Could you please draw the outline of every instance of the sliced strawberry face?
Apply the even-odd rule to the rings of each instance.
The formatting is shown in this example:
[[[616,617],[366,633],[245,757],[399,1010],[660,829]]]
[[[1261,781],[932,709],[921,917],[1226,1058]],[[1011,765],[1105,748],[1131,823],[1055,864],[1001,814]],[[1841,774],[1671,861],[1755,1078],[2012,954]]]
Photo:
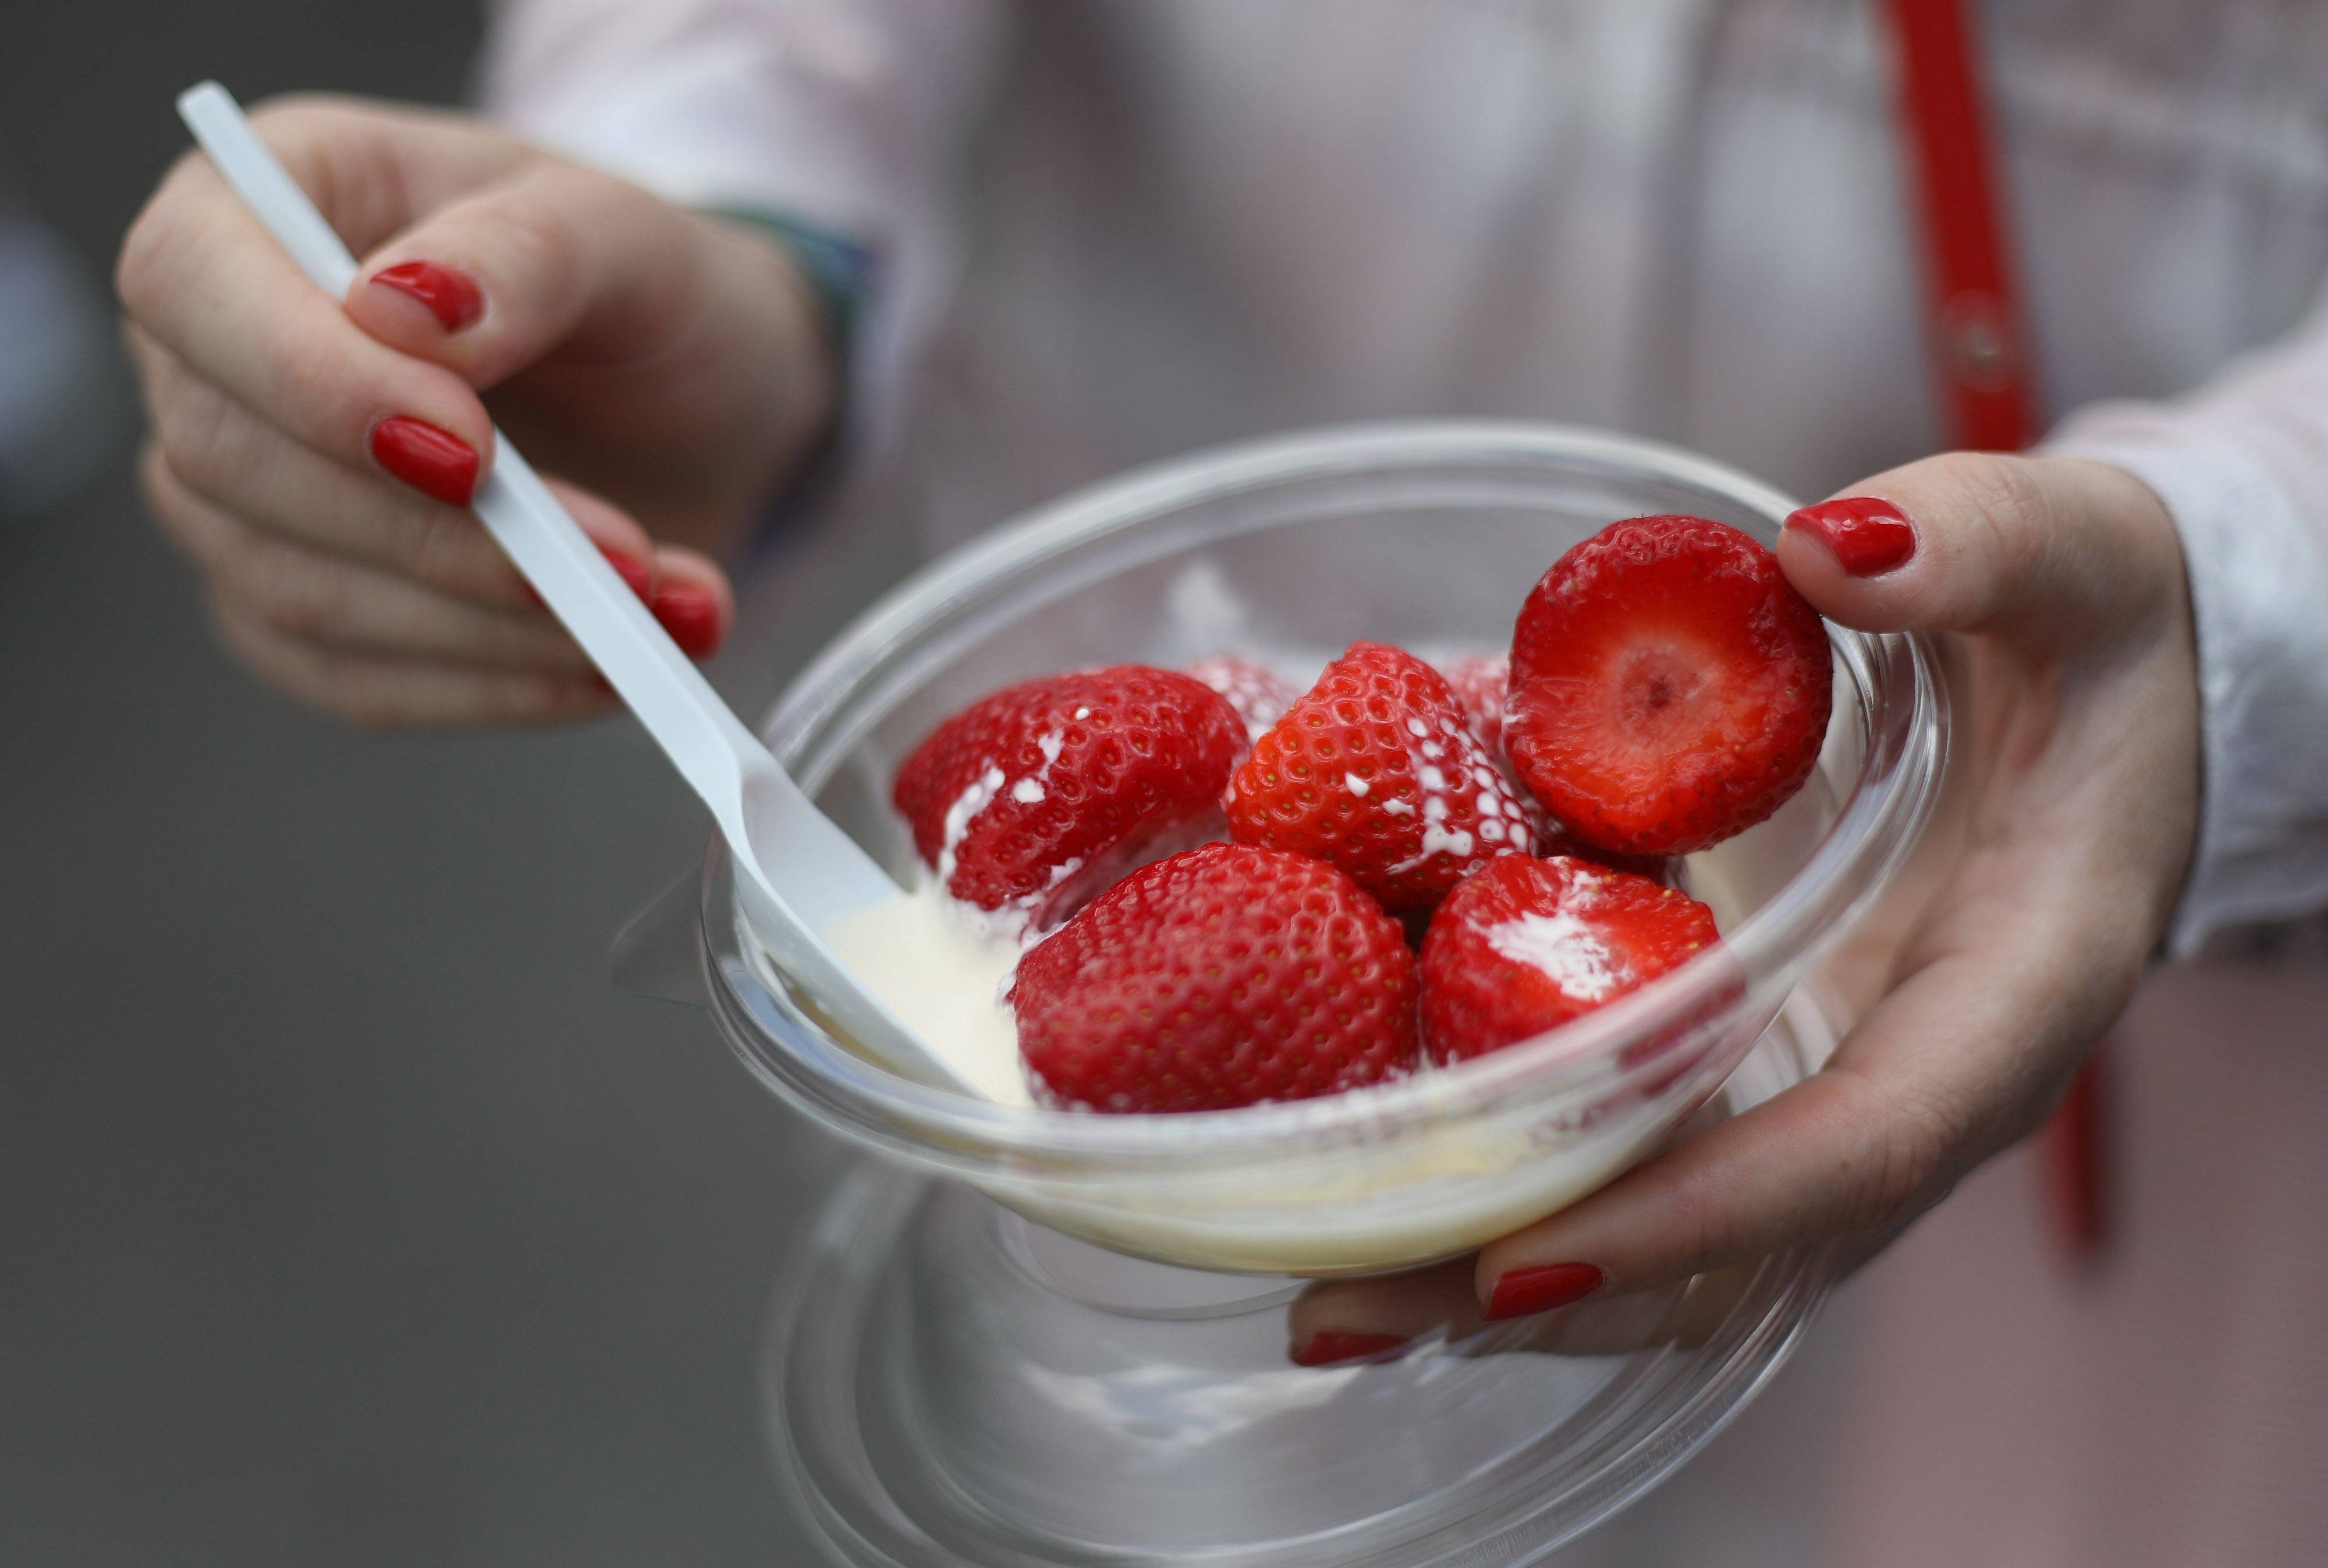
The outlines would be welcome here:
[[[1218,796],[1247,739],[1244,723],[1224,697],[1190,677],[1145,667],[1122,666],[1037,680],[988,696],[939,726],[906,761],[896,779],[893,800],[914,831],[916,849],[953,896],[983,910],[1006,911],[1040,929],[1064,917],[1151,846],[1179,848],[1193,827],[1199,837],[1216,836]]]
[[[1831,658],[1818,616],[1781,575],[1774,556],[1747,536],[1723,524],[1687,517],[1650,517],[1619,522],[1564,555],[1531,593],[1516,620],[1503,744],[1522,783],[1581,839],[1618,854],[1692,854],[1764,820],[1800,788],[1818,757],[1831,709]]]
[[[1255,741],[1277,722],[1300,695],[1298,689],[1268,667],[1238,656],[1221,654],[1199,658],[1186,667],[1185,673],[1223,695],[1245,723],[1250,739]]]
[[[1197,1111],[1319,1096],[1381,1081],[1412,1069],[1415,1060],[1413,967],[1398,926],[1344,873],[1298,855],[1238,845],[1209,845],[1140,869],[1109,890],[1022,958],[1010,994],[1022,1052],[1037,1085],[1061,1105],[1109,1112]]]
[[[1640,877],[1567,857],[1542,860],[1510,856],[1499,858],[1456,888],[1433,917],[1420,956],[1422,1029],[1428,1059],[1444,1064],[1481,1055],[1542,1033],[1637,989],[1719,940],[1710,910],[1685,895]]]
[[[1527,853],[1532,842],[1517,795],[1472,732],[1445,679],[1423,662],[1394,648],[1355,643],[1261,740],[1231,780],[1226,807],[1232,841],[1307,854],[1339,867],[1394,912],[1428,908],[1464,876],[1497,854]]]
[[[1533,854],[1543,858],[1569,854],[1676,886],[1676,865],[1666,857],[1620,855],[1589,844],[1568,831],[1521,785],[1502,747],[1503,711],[1509,683],[1509,661],[1507,654],[1459,656],[1437,665],[1455,694],[1474,733],[1513,787],[1522,807],[1533,842]]]

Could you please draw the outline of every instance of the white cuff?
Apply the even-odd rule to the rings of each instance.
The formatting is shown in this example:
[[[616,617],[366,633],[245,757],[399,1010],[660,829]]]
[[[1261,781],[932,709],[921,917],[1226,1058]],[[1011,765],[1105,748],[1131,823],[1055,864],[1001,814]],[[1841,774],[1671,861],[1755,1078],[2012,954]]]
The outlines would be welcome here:
[[[2204,798],[2197,853],[2168,937],[2173,957],[2190,957],[2219,929],[2296,918],[2328,907],[2328,568],[2297,506],[2264,464],[2226,443],[2156,429],[2139,437],[2100,433],[2047,443],[2045,453],[2107,462],[2144,481],[2163,501],[2180,534],[2194,614],[2203,729]]]

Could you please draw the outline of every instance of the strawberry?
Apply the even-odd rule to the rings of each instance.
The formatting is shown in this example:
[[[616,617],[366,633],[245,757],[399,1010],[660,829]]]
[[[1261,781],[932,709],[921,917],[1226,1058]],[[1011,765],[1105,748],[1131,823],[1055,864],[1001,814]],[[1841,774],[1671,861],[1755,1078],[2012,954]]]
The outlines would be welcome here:
[[[1707,847],[1770,817],[1806,780],[1824,742],[1831,705],[1831,656],[1819,617],[1781,575],[1774,555],[1739,530],[1706,519],[1666,515],[1619,521],[1565,554],[1534,588],[1516,620],[1504,726],[1504,747],[1523,784],[1571,830],[1591,845],[1626,855],[1687,854]]]
[[[1441,661],[1437,667],[1449,684],[1474,733],[1491,756],[1500,757],[1504,704],[1509,679],[1509,659],[1507,654],[1467,654]]]
[[[1223,695],[1244,721],[1250,739],[1256,741],[1287,711],[1300,694],[1269,667],[1234,655],[1218,654],[1200,658],[1185,667],[1184,672]]]
[[[1229,771],[1247,743],[1245,726],[1227,700],[1190,677],[1145,667],[1121,666],[1038,679],[988,696],[941,724],[907,759],[896,779],[893,801],[912,828],[917,851],[953,896],[983,910],[1021,913],[1038,930],[1062,918],[1160,835],[1197,823],[1215,809]]]
[[[1420,954],[1422,1038],[1429,1059],[1442,1065],[1485,1054],[1552,1029],[1644,985],[1719,940],[1711,911],[1684,894],[1641,877],[1567,857],[1542,859],[1500,856],[1460,885],[1437,910]]]
[[[1323,1095],[1381,1081],[1411,1069],[1415,1060],[1413,964],[1395,922],[1346,874],[1314,860],[1268,849],[1216,843],[1150,864],[1122,880],[1024,956],[1010,994],[1022,1053],[1037,1086],[1058,1104],[1110,1112],[1200,1111]]]
[[[1496,855],[1528,852],[1532,841],[1516,793],[1475,736],[1446,680],[1423,662],[1394,648],[1356,642],[1259,742],[1231,779],[1226,804],[1232,841],[1307,854],[1340,867],[1392,911],[1427,909],[1464,876]]]

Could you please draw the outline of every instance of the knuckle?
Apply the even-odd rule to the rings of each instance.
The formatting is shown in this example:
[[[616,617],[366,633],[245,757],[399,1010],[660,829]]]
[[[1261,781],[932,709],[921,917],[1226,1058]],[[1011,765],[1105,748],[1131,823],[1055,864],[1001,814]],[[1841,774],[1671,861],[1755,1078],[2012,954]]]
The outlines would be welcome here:
[[[575,270],[566,227],[554,199],[532,182],[502,193],[493,218],[501,230],[495,242],[512,275],[530,280],[530,288],[547,298],[562,300],[574,285]]]
[[[183,375],[174,375],[156,392],[151,411],[154,437],[160,456],[178,481],[197,494],[221,503],[229,499],[232,478],[249,471],[249,442],[238,434],[234,409],[229,399],[216,388]]]
[[[1850,1229],[1882,1232],[1901,1227],[1943,1198],[1952,1183],[1953,1154],[1962,1142],[1965,1129],[1946,1108],[1922,1097],[1895,1098],[1873,1125],[1869,1134],[1877,1143],[1865,1165],[1866,1173],[1849,1204]]]
[[[497,568],[502,557],[474,518],[440,508],[413,509],[408,514],[394,552],[403,572],[423,584],[461,596],[478,593],[501,582],[505,574]]]
[[[235,575],[237,592],[257,614],[277,630],[299,638],[312,637],[342,623],[344,619],[345,584],[330,566],[309,558],[305,553],[270,541],[248,540],[239,551]]]
[[[149,322],[178,274],[185,247],[182,242],[185,207],[193,198],[188,188],[199,154],[190,151],[177,160],[134,219],[126,234],[115,267],[114,281],[117,295],[134,319]]]

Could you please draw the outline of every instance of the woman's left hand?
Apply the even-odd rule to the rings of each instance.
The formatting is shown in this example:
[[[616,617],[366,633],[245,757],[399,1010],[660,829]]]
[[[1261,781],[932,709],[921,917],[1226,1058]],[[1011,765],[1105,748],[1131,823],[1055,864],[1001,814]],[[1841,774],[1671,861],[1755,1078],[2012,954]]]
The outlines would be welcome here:
[[[1692,1282],[1795,1247],[1833,1243],[1854,1264],[1872,1255],[1979,1163],[2039,1127],[2118,1013],[2161,939],[2194,849],[2200,789],[2200,718],[2192,620],[2177,535],[2156,496],[2121,470],[2080,459],[1949,453],[1892,471],[1789,519],[1777,551],[1788,579],[1830,620],[1867,631],[1949,633],[1960,831],[1938,886],[1896,949],[1881,994],[1820,1072],[1772,1099],[1672,1147],[1584,1199],[1461,1259],[1405,1276],[1314,1286],[1290,1313],[1296,1358],[1327,1362],[1444,1327],[1450,1334],[1572,1302],[1558,1349],[1684,1336],[1711,1298]],[[1666,1310],[1624,1298],[1674,1294]]]

